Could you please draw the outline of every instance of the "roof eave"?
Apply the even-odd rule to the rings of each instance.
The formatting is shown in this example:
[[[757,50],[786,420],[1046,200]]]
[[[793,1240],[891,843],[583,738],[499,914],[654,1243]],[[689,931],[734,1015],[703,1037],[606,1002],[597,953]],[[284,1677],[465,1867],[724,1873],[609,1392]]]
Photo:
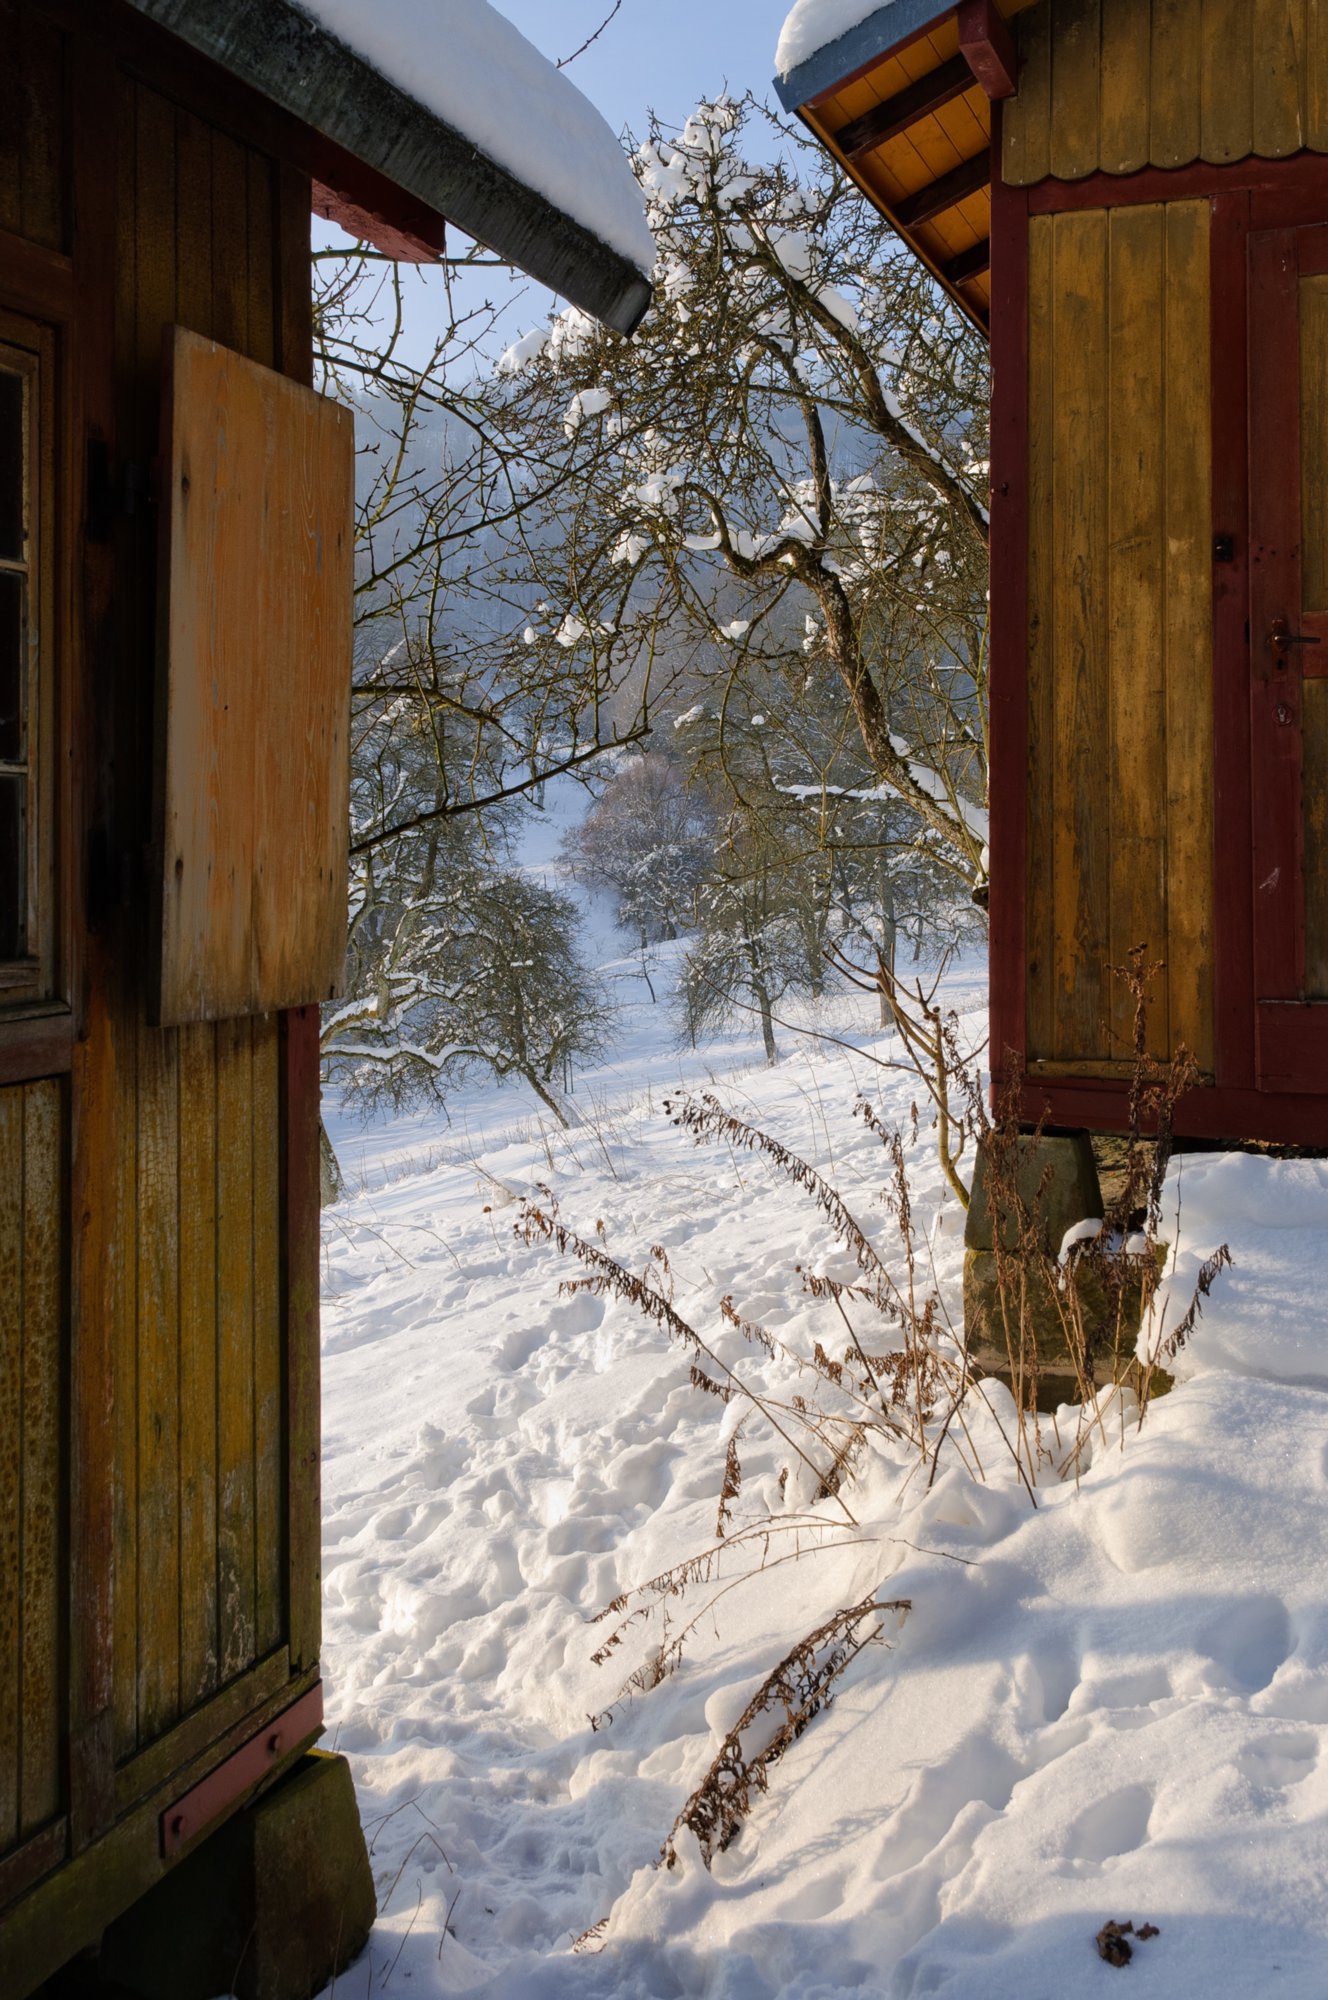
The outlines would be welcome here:
[[[866,19],[814,53],[785,76],[776,76],[772,84],[784,108],[794,113],[873,64],[953,10],[955,0],[888,0]]]
[[[622,334],[633,332],[651,302],[652,286],[635,264],[493,160],[287,0],[129,0],[129,4],[342,149],[565,298]]]

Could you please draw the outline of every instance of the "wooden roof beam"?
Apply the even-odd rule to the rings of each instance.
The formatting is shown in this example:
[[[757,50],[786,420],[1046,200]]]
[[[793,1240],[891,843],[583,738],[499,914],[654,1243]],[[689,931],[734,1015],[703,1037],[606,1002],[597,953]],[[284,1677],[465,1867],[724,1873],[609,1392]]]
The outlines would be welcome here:
[[[990,267],[990,238],[985,238],[950,258],[942,267],[942,276],[949,285],[960,285],[987,272]]]
[[[855,160],[908,130],[915,123],[973,87],[975,73],[966,54],[960,53],[847,124],[835,136],[835,143],[847,159]]]
[[[991,171],[989,150],[984,150],[935,181],[894,204],[893,211],[895,222],[903,230],[913,229],[960,203],[989,184]]]
[[[957,12],[960,51],[972,73],[991,101],[1004,99],[1016,94],[1018,65],[1014,41],[1007,20],[999,13],[994,0],[961,0]]]

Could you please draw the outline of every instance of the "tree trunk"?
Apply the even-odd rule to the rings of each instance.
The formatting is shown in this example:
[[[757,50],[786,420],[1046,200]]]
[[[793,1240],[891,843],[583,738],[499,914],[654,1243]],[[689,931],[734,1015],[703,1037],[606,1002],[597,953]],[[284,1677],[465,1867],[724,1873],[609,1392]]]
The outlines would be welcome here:
[[[753,990],[759,1006],[765,1055],[768,1064],[774,1065],[778,1060],[778,1052],[775,1040],[771,998],[763,980],[756,980],[753,984]]]
[[[319,1131],[320,1180],[320,1206],[325,1207],[340,1199],[344,1191],[344,1177],[324,1124],[320,1118]]]
[[[571,1122],[564,1109],[548,1087],[529,1069],[523,1069],[519,1072],[535,1093],[551,1112],[562,1129],[570,1129]]]

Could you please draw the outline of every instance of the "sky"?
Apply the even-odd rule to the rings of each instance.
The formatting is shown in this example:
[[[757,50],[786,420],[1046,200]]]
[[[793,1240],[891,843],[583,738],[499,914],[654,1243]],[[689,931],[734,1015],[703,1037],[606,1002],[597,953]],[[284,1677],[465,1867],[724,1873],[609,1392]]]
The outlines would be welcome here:
[[[713,95],[726,85],[735,95],[749,89],[765,96],[773,76],[775,47],[790,0],[625,0],[596,42],[571,64],[565,74],[593,101],[616,131],[626,125],[639,135],[652,108],[667,122],[680,125],[702,94]],[[494,0],[494,4],[543,52],[555,61],[570,55],[609,14],[613,0]]]

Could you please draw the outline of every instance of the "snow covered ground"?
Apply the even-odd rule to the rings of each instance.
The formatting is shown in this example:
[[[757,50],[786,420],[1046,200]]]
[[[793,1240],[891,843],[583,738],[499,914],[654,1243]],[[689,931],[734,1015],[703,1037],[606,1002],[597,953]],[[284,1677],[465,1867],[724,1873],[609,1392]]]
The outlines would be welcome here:
[[[588,1621],[618,1594],[712,1544],[727,1442],[737,1413],[690,1383],[688,1358],[625,1302],[558,1289],[575,1270],[513,1234],[520,1196],[548,1187],[566,1222],[671,1288],[674,1304],[753,1380],[774,1367],[721,1322],[722,1297],[796,1347],[833,1332],[796,1269],[841,1269],[824,1218],[763,1159],[686,1138],[662,1108],[680,1082],[705,1088],[824,1167],[884,1252],[899,1240],[882,1198],[886,1155],[851,1110],[859,1091],[905,1126],[916,1091],[872,1030],[864,997],[834,999],[814,1023],[838,1042],[783,1035],[784,1060],[767,1070],[751,1033],[683,1054],[672,1048],[662,947],[653,1006],[633,958],[618,963],[626,1032],[613,1062],[576,1085],[581,1125],[559,1134],[514,1092],[474,1092],[451,1112],[367,1128],[331,1120],[351,1192],[324,1216],[325,1650],[330,1742],[352,1758],[382,1909],[367,1955],[337,1983],[337,1994],[479,1995],[501,2000],[833,2000],[842,1995],[1060,1996],[1133,1984],[1174,1999],[1328,1992],[1328,1369],[1320,1308],[1328,1230],[1328,1165],[1187,1157],[1168,1190],[1182,1306],[1201,1258],[1224,1239],[1233,1251],[1172,1394],[1087,1456],[1082,1479],[1022,1493],[991,1422],[973,1425],[986,1483],[952,1465],[928,1492],[905,1453],[872,1449],[848,1496],[855,1521],[811,1495],[779,1439],[749,1422],[729,1538],[766,1510],[780,1518],[763,1569],[737,1549],[708,1586],[668,1600],[598,1667],[590,1658],[611,1627]],[[707,1873],[691,1833],[680,1834],[676,1868],[655,1866],[676,1815],[765,1674],[820,1619],[880,1588],[914,1608],[847,1668],[838,1695],[780,1760],[735,1842]],[[954,1310],[963,1248],[925,1126],[909,1150],[917,1219]],[[618,1700],[627,1676],[731,1581],[660,1684]],[[1092,1940],[1108,1918],[1158,1926],[1123,1973],[1099,1959]],[[976,1030],[983,995],[973,970],[950,975],[950,999]]]

